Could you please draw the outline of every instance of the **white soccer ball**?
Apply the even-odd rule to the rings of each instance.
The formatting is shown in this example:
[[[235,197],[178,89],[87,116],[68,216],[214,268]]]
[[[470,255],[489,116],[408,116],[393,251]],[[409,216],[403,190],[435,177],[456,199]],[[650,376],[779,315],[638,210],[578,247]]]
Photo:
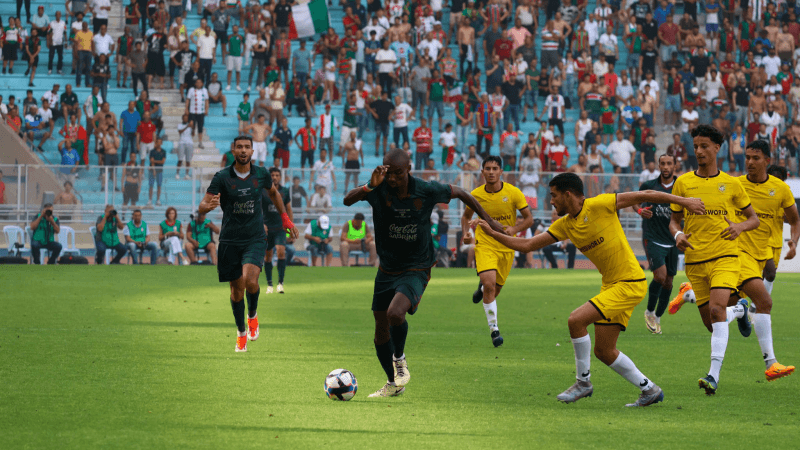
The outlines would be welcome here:
[[[690,92],[694,95],[698,95],[699,91],[699,88],[696,87],[692,87],[690,90]]]
[[[325,394],[331,399],[337,401],[347,401],[353,398],[357,391],[357,381],[355,376],[349,371],[345,369],[336,369],[329,373],[325,380]]]
[[[696,299],[695,292],[691,289],[687,291],[686,291],[683,296],[684,301],[688,303],[696,303]]]

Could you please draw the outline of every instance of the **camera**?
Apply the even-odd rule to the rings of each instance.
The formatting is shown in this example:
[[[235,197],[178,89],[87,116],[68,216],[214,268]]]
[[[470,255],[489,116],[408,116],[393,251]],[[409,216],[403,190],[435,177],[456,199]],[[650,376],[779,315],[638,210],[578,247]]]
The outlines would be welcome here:
[[[46,210],[44,214],[46,218],[47,217],[51,217],[53,214],[54,213],[50,210]]]
[[[116,217],[117,215],[117,211],[115,210],[111,210],[109,214],[110,217]]]

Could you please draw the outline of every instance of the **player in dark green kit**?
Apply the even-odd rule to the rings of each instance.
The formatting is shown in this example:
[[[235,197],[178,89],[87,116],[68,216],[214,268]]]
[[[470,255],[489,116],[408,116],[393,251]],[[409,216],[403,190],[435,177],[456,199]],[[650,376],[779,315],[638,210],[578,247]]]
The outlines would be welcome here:
[[[664,313],[669,303],[673,287],[673,279],[677,272],[678,252],[674,239],[669,230],[671,216],[670,203],[659,204],[646,203],[641,205],[634,205],[633,210],[642,216],[643,239],[650,269],[654,275],[649,287],[649,294],[647,308],[645,312],[645,322],[648,329],[655,334],[661,334],[660,318]],[[653,190],[671,194],[676,177],[674,176],[675,160],[673,156],[664,154],[659,159],[659,168],[661,173],[659,178],[645,182],[640,187],[639,191]]]
[[[265,261],[265,274],[268,286],[266,291],[267,295],[273,293],[272,269],[273,249],[277,252],[278,285],[276,289],[278,293],[284,294],[284,288],[283,284],[286,266],[285,252],[286,234],[282,224],[281,215],[268,193],[268,189],[264,189],[262,193],[262,209],[264,216],[264,227],[267,234],[267,239]],[[293,221],[293,213],[291,207],[291,196],[288,188],[281,186],[281,170],[272,166],[269,170],[273,185],[279,192],[289,219]]]
[[[219,237],[218,262],[217,268],[220,282],[230,282],[230,300],[238,331],[235,352],[247,352],[247,341],[258,339],[257,305],[259,293],[258,279],[266,249],[266,237],[262,208],[262,190],[266,189],[281,215],[282,227],[296,237],[298,231],[285,211],[281,197],[266,168],[252,164],[252,139],[248,136],[238,136],[233,143],[234,163],[215,174],[199,207],[200,214],[205,214],[221,205],[223,213],[222,225]],[[244,297],[246,292],[247,299],[249,333],[245,326]]]
[[[395,149],[389,152],[384,158],[383,164],[374,170],[369,182],[348,192],[344,199],[344,204],[349,207],[359,201],[366,200],[372,208],[377,251],[380,258],[380,265],[375,281],[372,308],[375,321],[374,343],[380,363],[388,378],[387,384],[369,397],[390,397],[402,394],[410,378],[405,358],[404,349],[408,328],[405,315],[415,313],[430,278],[431,268],[435,265],[434,248],[431,232],[431,213],[437,203],[448,203],[452,198],[457,198],[474,211],[497,231],[503,232],[503,227],[489,216],[471,195],[459,187],[430,182],[408,175],[411,169],[409,156],[405,151]]]

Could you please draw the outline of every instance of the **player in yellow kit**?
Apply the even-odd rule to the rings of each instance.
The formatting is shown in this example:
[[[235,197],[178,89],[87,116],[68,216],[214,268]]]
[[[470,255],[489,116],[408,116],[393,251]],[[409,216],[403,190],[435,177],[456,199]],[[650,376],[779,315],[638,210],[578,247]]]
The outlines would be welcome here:
[[[783,229],[784,217],[779,215],[774,217],[770,220],[772,232],[770,238],[770,245],[773,251],[773,259],[767,261],[763,274],[765,289],[771,295],[778,265],[781,259],[783,243]],[[776,165],[770,165],[767,169],[768,174],[785,182],[788,176],[788,172],[785,167]],[[791,246],[786,259],[793,259],[796,248],[792,244],[786,243]],[[793,257],[787,257],[790,252]],[[751,305],[751,312],[755,306]]]
[[[483,231],[503,245],[520,252],[531,252],[565,239],[571,240],[602,274],[602,287],[600,293],[571,313],[568,324],[575,353],[576,373],[577,382],[556,398],[560,401],[570,403],[592,395],[593,389],[590,379],[591,342],[587,329],[590,324],[595,324],[595,342],[594,353],[596,357],[641,390],[640,398],[626,406],[647,406],[662,401],[664,397],[662,390],[640,372],[631,359],[616,348],[617,337],[626,327],[633,311],[647,293],[647,285],[644,273],[630,247],[617,215],[618,210],[646,202],[659,203],[677,203],[694,214],[702,214],[705,210],[702,200],[678,197],[667,193],[650,190],[616,194],[603,194],[593,198],[584,198],[582,178],[573,173],[562,173],[550,180],[551,203],[561,218],[555,221],[546,232],[529,239],[512,237],[495,232],[482,220],[476,221]]]
[[[679,203],[671,205],[672,214],[669,231],[674,235],[678,249],[685,253],[686,274],[694,291],[697,305],[703,322],[712,333],[711,344],[711,365],[707,376],[698,380],[698,384],[709,396],[716,392],[719,375],[728,340],[728,325],[734,318],[738,319],[740,333],[749,337],[751,328],[747,315],[746,301],[727,308],[728,298],[737,290],[740,267],[738,246],[736,240],[742,233],[757,228],[759,220],[739,180],[717,169],[716,155],[725,138],[716,128],[702,124],[692,131],[693,142],[698,163],[698,170],[684,174],[676,180],[672,191],[676,196],[702,199],[706,208],[706,214],[700,215],[688,211]],[[733,222],[737,211],[741,211],[744,220],[737,223]],[[677,310],[672,303],[683,300],[680,296],[670,304],[670,314]]]
[[[781,180],[768,174],[767,170],[770,160],[770,146],[766,141],[758,140],[747,145],[745,152],[747,175],[742,175],[739,179],[750,198],[754,209],[760,220],[759,227],[741,236],[738,241],[741,266],[737,288],[751,299],[755,305],[755,311],[752,315],[753,327],[756,333],[766,367],[765,374],[768,382],[789,375],[795,370],[795,366],[785,366],[777,362],[773,348],[771,321],[772,299],[762,280],[765,264],[773,258],[772,242],[778,237],[778,242],[782,239],[784,214],[791,227],[791,236],[787,259],[792,259],[795,255],[795,250],[800,234],[800,222],[794,198],[790,188]],[[776,226],[776,217],[780,218],[780,225]]]
[[[475,213],[467,206],[461,219],[463,242],[469,244],[475,241],[475,251],[476,267],[480,280],[479,286],[473,295],[473,302],[478,304],[482,300],[493,344],[496,348],[503,344],[503,338],[500,334],[497,319],[497,306],[496,299],[505,283],[514,261],[514,251],[502,245],[478,229],[473,239],[469,222]],[[512,236],[533,225],[532,215],[524,196],[518,188],[503,181],[502,159],[497,156],[489,156],[483,161],[481,172],[486,183],[474,189],[470,194],[477,200],[490,216],[503,225],[507,234]],[[517,211],[522,215],[522,220],[517,223]]]

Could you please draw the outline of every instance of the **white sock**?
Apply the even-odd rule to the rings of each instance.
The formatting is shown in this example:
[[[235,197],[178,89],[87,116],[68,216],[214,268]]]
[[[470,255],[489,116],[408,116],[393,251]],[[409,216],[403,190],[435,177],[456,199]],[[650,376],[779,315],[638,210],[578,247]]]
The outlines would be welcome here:
[[[661,316],[657,316],[655,317],[656,323],[660,324],[660,322]]]
[[[632,360],[620,351],[617,358],[609,367],[612,369],[635,386],[639,387],[643,391],[650,389],[653,385],[653,383],[641,373],[635,365]]]
[[[777,362],[774,354],[771,324],[771,315],[769,314],[755,313],[757,314],[753,314],[753,323],[767,370],[773,363]]]
[[[727,322],[716,322],[712,324],[711,351],[711,365],[708,374],[711,375],[718,383],[720,371],[724,357],[728,341],[729,334],[729,330]]]
[[[591,342],[590,336],[587,334],[586,336],[572,339],[575,354],[576,370],[576,378],[581,381],[590,381]]]
[[[387,383],[392,386],[396,386],[395,382],[391,381],[388,381],[387,379]]]
[[[491,331],[498,331],[497,318],[497,307],[496,300],[489,303],[483,303],[483,305],[487,319],[488,324]]]
[[[764,280],[763,283],[768,293],[771,294],[773,287],[774,280],[772,281],[770,281]]]
[[[246,336],[247,334],[247,330],[243,332],[239,332],[237,329],[237,337],[239,337]]]
[[[726,322],[729,323],[736,319],[742,318],[745,312],[744,306],[738,304],[737,305],[728,307],[726,309],[727,318]]]
[[[405,354],[402,355],[402,356],[398,358],[393,356],[393,361],[397,361],[404,360],[405,358]]]

